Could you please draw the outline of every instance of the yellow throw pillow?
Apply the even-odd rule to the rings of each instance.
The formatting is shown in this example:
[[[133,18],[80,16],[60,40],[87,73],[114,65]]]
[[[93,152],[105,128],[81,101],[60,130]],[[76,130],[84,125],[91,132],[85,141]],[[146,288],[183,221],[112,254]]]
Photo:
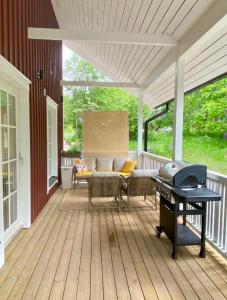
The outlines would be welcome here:
[[[130,173],[135,169],[137,162],[134,160],[127,160],[124,165],[121,171],[121,172],[126,173]]]

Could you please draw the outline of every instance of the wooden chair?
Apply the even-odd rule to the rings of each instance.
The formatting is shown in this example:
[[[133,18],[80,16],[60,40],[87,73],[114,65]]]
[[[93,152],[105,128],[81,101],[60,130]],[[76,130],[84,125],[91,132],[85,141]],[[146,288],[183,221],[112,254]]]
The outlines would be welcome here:
[[[106,173],[100,172],[94,172],[88,180],[88,204],[90,209],[92,206],[92,198],[101,197],[101,198],[106,197],[113,197],[117,204],[117,208],[120,209],[121,191],[121,184],[122,180],[119,174],[110,172]]]
[[[130,197],[143,196],[145,201],[149,196],[155,197],[154,198],[154,202],[156,210],[157,209],[156,188],[155,180],[153,180],[156,175],[157,175],[158,171],[153,169],[151,170],[136,170],[132,172],[131,176],[126,179],[122,186],[123,193],[127,196],[127,204],[128,208],[129,206]]]

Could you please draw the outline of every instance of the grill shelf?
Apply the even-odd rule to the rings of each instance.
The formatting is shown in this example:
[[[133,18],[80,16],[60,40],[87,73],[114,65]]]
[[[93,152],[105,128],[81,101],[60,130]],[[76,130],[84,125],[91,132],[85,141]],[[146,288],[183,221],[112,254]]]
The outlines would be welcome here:
[[[177,227],[177,245],[200,245],[201,243],[201,238],[192,231],[188,226],[180,224],[178,224]]]

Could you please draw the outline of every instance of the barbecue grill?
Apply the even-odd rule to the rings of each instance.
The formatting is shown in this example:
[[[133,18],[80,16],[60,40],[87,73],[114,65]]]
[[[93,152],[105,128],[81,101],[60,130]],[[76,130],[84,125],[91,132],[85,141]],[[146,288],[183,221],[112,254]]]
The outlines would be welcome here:
[[[160,224],[156,228],[156,234],[159,238],[164,231],[173,244],[172,258],[177,258],[177,246],[182,245],[201,245],[199,256],[201,257],[205,257],[205,243],[206,217],[207,201],[220,201],[221,199],[220,195],[210,190],[206,187],[207,167],[203,165],[192,164],[182,161],[172,161],[160,168],[159,173],[156,177],[157,189],[160,195]],[[186,219],[187,215],[200,215],[202,218],[201,236],[199,236],[192,231],[186,224]],[[178,224],[178,217],[183,215],[183,224]]]

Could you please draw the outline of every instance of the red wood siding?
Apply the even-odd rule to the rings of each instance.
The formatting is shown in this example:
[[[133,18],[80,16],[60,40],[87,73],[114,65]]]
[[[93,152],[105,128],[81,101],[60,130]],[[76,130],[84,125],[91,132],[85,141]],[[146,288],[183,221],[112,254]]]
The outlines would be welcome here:
[[[48,41],[28,40],[27,35],[27,27],[45,27],[58,28],[57,22],[51,4],[51,0],[0,0],[0,54],[7,59],[27,77],[31,80],[30,101],[30,116],[31,138],[31,176],[32,220],[34,220],[48,200],[47,189],[47,142],[46,109],[46,99],[44,96],[44,89],[46,89],[48,95],[59,104],[58,124],[59,164],[60,166],[60,152],[63,146],[63,112],[61,99],[62,91],[60,87],[60,81],[62,77],[62,43],[58,41]],[[44,80],[37,79],[36,72],[41,69],[44,71]]]

